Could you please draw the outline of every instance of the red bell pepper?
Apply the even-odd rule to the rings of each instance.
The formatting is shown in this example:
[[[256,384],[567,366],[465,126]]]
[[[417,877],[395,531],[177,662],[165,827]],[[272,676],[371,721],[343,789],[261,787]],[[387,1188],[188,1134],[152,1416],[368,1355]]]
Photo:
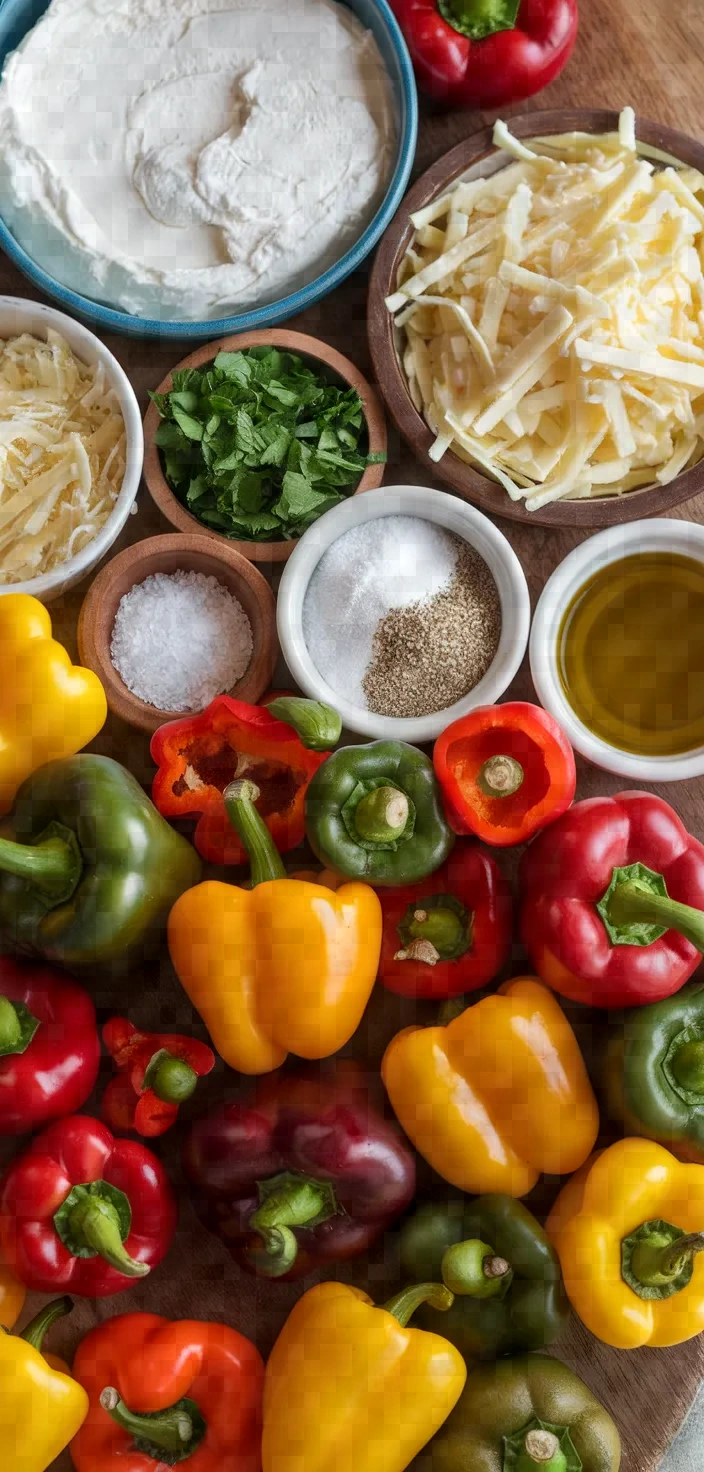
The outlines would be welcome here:
[[[338,1062],[332,1075],[312,1070],[269,1076],[260,1083],[247,1100],[223,1104],[193,1126],[184,1148],[184,1168],[194,1190],[194,1203],[205,1224],[222,1238],[236,1261],[248,1271],[264,1277],[300,1277],[315,1267],[360,1256],[408,1205],[415,1193],[415,1159],[396,1125],[384,1119],[371,1104],[362,1071],[350,1063]]]
[[[473,833],[488,844],[501,847],[521,844],[561,815],[573,800],[576,784],[576,769],[572,748],[560,725],[543,708],[523,701],[477,708],[447,727],[434,747],[434,767],[442,790],[448,818],[457,833]]]
[[[520,871],[522,939],[541,978],[559,994],[599,1008],[630,1007],[658,1001],[677,992],[694,972],[704,946],[704,845],[688,833],[674,811],[663,800],[643,792],[625,792],[612,797],[598,797],[577,803],[525,850]]]
[[[495,108],[533,96],[558,76],[570,57],[577,36],[578,13],[576,0],[389,0],[410,51],[419,87],[438,101],[455,108]]]
[[[45,965],[18,964],[6,957],[0,957],[0,1135],[14,1135],[34,1130],[81,1108],[95,1087],[100,1057],[100,1045],[93,1002],[86,991],[73,980]]]
[[[10,1165],[0,1192],[0,1248],[22,1282],[28,1287],[43,1292],[65,1289],[89,1297],[102,1297],[125,1290],[133,1279],[143,1277],[165,1257],[175,1232],[177,1213],[175,1198],[164,1168],[154,1155],[138,1142],[115,1140],[103,1123],[84,1115],[74,1115],[50,1126]]]
[[[101,1119],[115,1132],[135,1132],[145,1137],[157,1137],[166,1132],[177,1119],[180,1105],[193,1095],[199,1077],[209,1074],[215,1064],[215,1055],[208,1045],[182,1035],[142,1033],[123,1017],[114,1017],[103,1027],[103,1040],[119,1071],[106,1087],[101,1104]]]
[[[491,981],[508,956],[512,934],[512,906],[510,890],[495,861],[473,842],[458,843],[444,866],[426,879],[405,887],[379,889],[383,915],[383,934],[379,977],[386,989],[406,997],[445,999],[479,989]]]

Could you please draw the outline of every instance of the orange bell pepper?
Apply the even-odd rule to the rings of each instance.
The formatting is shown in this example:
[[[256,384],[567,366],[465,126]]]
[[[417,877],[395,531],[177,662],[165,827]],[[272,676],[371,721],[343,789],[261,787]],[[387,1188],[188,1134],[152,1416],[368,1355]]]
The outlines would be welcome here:
[[[26,1295],[26,1289],[5,1260],[0,1258],[0,1330],[13,1328],[22,1311]]]
[[[464,1191],[474,1194],[501,1192],[520,1198],[533,1188],[542,1172],[559,1175],[574,1172],[590,1154],[599,1130],[598,1108],[575,1035],[552,993],[533,978],[518,978],[504,984],[497,992],[465,1010],[445,1026],[404,1029],[390,1042],[382,1061],[382,1075],[394,1112],[419,1152],[442,1177]]]

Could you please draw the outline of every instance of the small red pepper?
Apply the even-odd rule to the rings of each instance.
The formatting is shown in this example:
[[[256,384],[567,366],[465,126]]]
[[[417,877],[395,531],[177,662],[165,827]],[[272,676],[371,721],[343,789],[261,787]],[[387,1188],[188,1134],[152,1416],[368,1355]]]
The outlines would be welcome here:
[[[103,1040],[119,1071],[106,1087],[101,1104],[101,1119],[115,1132],[134,1131],[144,1137],[156,1137],[165,1133],[177,1119],[179,1106],[192,1096],[199,1078],[211,1072],[216,1056],[207,1045],[183,1035],[142,1033],[123,1017],[113,1017],[103,1028]]]
[[[576,0],[389,0],[410,51],[419,88],[437,100],[453,108],[495,108],[533,96],[558,76],[570,57],[577,36],[578,13]]]
[[[378,891],[383,913],[383,935],[379,977],[386,989],[403,996],[441,1000],[479,989],[491,981],[508,956],[512,933],[512,907],[510,889],[494,860],[475,843],[458,843],[446,863],[429,878],[401,888],[385,888]]]
[[[145,1277],[167,1254],[175,1231],[177,1215],[176,1201],[165,1170],[157,1158],[140,1143],[115,1139],[105,1125],[87,1116],[77,1114],[49,1126],[8,1168],[0,1195],[0,1248],[22,1282],[31,1289],[47,1293],[59,1289],[98,1298],[125,1290],[133,1279]]]
[[[704,947],[704,845],[687,832],[676,813],[663,800],[646,793],[632,791],[578,802],[525,851],[520,869],[522,939],[541,978],[561,995],[598,1008],[629,1007],[660,1001],[678,991],[698,967]]]
[[[46,965],[18,964],[6,957],[0,957],[0,1135],[7,1136],[33,1131],[81,1108],[95,1087],[100,1057],[100,1045],[93,1002],[87,992],[76,982]]]
[[[509,702],[501,705],[478,707],[446,728],[434,747],[434,765],[443,793],[449,821],[457,833],[472,833],[490,845],[502,847],[523,843],[566,811],[574,796],[577,779],[572,747],[557,721],[539,706],[524,702]]]

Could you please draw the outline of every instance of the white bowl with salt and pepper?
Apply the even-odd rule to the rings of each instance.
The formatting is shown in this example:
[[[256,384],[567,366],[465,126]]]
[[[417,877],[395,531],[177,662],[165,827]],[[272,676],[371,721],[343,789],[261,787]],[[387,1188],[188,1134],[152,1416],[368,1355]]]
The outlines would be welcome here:
[[[479,705],[494,703],[505,691],[518,670],[526,650],[530,625],[530,600],[524,572],[507,539],[487,517],[454,496],[424,487],[402,485],[385,487],[346,501],[326,514],[303,535],[286,566],[279,589],[277,619],[281,648],[290,672],[305,694],[336,707],[346,728],[365,737],[421,743],[432,741],[452,722]],[[383,620],[391,635],[409,636],[408,616],[416,617],[421,638],[426,608],[448,593],[447,542],[467,544],[466,566],[479,584],[493,583],[500,607],[499,626],[487,629],[491,652],[487,667],[473,687],[451,704],[420,714],[397,716],[370,709],[360,688],[360,671],[369,655],[371,609],[364,608],[363,623],[355,626],[350,611],[370,570],[360,566],[359,587],[352,567],[339,580],[339,602],[329,606],[328,628],[321,627],[325,573],[329,589],[335,566],[342,568],[345,548],[361,552],[366,545],[379,550],[394,544],[380,525],[377,539],[371,532],[371,524],[387,518],[414,518],[428,525],[420,529],[417,576],[411,564],[410,594],[395,591],[393,574],[377,594],[372,586],[368,600],[389,613]],[[467,629],[458,628],[463,659],[472,659],[475,653]],[[384,670],[379,624],[374,644],[376,666]],[[314,602],[317,625],[316,640],[311,637],[310,603]],[[448,666],[454,660],[452,643],[448,648]],[[397,520],[391,524],[392,535],[403,524]],[[367,530],[370,535],[365,541],[355,529]]]

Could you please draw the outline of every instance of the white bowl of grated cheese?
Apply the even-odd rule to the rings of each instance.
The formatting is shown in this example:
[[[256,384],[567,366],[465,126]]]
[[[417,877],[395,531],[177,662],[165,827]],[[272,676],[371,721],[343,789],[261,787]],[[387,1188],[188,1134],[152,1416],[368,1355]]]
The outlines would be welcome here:
[[[20,298],[0,296],[0,589],[0,593],[26,593],[48,603],[88,576],[117,539],[134,505],[142,472],[143,435],[140,411],[134,391],[115,357],[90,330],[50,306]]]

